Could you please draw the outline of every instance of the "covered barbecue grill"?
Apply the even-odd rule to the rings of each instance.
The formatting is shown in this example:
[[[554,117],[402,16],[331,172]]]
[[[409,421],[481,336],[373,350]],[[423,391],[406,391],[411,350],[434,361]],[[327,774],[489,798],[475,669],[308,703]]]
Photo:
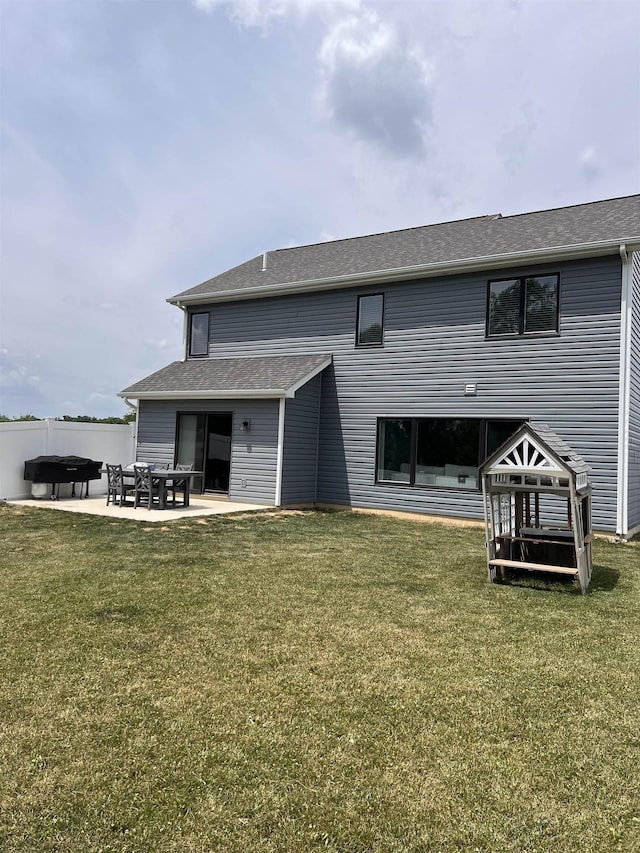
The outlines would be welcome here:
[[[72,483],[72,496],[75,496],[75,484],[81,483],[80,495],[82,499],[82,485],[85,485],[85,497],[89,494],[88,484],[89,480],[101,479],[102,462],[76,456],[63,456],[47,455],[25,461],[23,479],[28,480],[35,484],[51,484],[50,498],[54,501],[59,495],[59,484],[64,483]],[[32,495],[37,496],[43,496],[43,494],[37,495],[40,490],[32,488]]]

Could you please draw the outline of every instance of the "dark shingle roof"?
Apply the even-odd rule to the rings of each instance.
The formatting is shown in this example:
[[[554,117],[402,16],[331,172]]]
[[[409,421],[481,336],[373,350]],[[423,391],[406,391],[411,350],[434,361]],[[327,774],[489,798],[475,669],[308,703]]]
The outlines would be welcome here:
[[[146,397],[166,398],[173,396],[187,397],[191,396],[224,397],[229,398],[234,396],[271,397],[284,396],[310,379],[331,361],[331,356],[323,355],[208,359],[194,359],[174,362],[120,392],[119,396],[135,398]]]
[[[527,433],[538,439],[543,446],[555,456],[564,467],[576,474],[587,474],[592,468],[559,436],[545,423],[539,422],[526,422],[506,441],[484,461],[481,467],[483,471],[490,470],[503,455],[505,448],[513,442],[518,442]],[[512,469],[516,473],[517,469]]]
[[[472,259],[495,258],[499,256],[613,241],[630,242],[640,237],[640,195],[626,197],[512,216],[486,216],[366,236],[268,252],[264,271],[263,256],[259,256],[172,297],[169,301],[197,299],[209,295],[239,294],[260,288],[353,276],[422,265],[445,265]]]
[[[531,422],[528,426],[564,464],[572,470],[576,474],[589,472],[591,470],[589,465],[561,438],[545,423],[537,422]]]

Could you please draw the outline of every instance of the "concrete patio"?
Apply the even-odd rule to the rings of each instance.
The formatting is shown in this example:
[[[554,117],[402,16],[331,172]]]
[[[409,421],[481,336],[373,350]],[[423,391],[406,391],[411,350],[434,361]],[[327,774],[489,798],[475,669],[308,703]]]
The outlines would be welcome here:
[[[200,517],[262,510],[274,508],[267,505],[249,503],[233,502],[225,499],[207,498],[200,496],[191,496],[189,507],[177,506],[170,506],[163,510],[140,507],[134,508],[132,502],[122,507],[111,504],[106,506],[106,494],[82,499],[69,497],[64,497],[58,500],[42,499],[28,499],[7,501],[12,505],[104,516],[112,518],[123,518],[148,523],[166,522],[181,519],[183,520]]]

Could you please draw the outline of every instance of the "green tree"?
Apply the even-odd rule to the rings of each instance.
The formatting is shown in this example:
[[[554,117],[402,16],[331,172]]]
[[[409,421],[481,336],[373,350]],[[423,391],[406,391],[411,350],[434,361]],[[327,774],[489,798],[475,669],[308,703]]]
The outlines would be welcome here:
[[[11,417],[0,413],[0,422],[8,422],[31,421],[37,421],[42,420],[31,414],[22,414],[18,416]]]
[[[97,418],[92,416],[82,415],[71,416],[69,415],[64,415],[60,420],[67,422],[96,423],[113,424],[128,424],[134,422],[136,417],[134,412],[127,412],[123,417],[112,416],[104,418]]]

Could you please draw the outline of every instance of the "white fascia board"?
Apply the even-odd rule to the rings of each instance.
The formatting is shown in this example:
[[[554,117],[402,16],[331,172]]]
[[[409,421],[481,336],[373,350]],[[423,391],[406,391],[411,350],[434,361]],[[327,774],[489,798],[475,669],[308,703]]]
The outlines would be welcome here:
[[[330,355],[319,365],[287,389],[286,396],[290,398],[294,397],[297,390],[305,385],[318,374],[321,372],[332,363],[332,356]]]
[[[375,285],[418,277],[422,278],[515,266],[531,263],[553,262],[611,254],[618,254],[621,240],[605,241],[461,259],[452,261],[401,267],[326,278],[303,280],[227,291],[203,293],[167,298],[168,303],[181,306],[242,300],[317,290],[328,290],[368,284]],[[628,250],[640,247],[640,235],[625,240]]]
[[[157,391],[133,393],[118,393],[117,396],[140,400],[156,400],[209,399],[227,400],[232,399],[279,399],[288,396],[288,389],[267,389],[251,390],[235,389],[224,391],[219,390],[191,391]]]

